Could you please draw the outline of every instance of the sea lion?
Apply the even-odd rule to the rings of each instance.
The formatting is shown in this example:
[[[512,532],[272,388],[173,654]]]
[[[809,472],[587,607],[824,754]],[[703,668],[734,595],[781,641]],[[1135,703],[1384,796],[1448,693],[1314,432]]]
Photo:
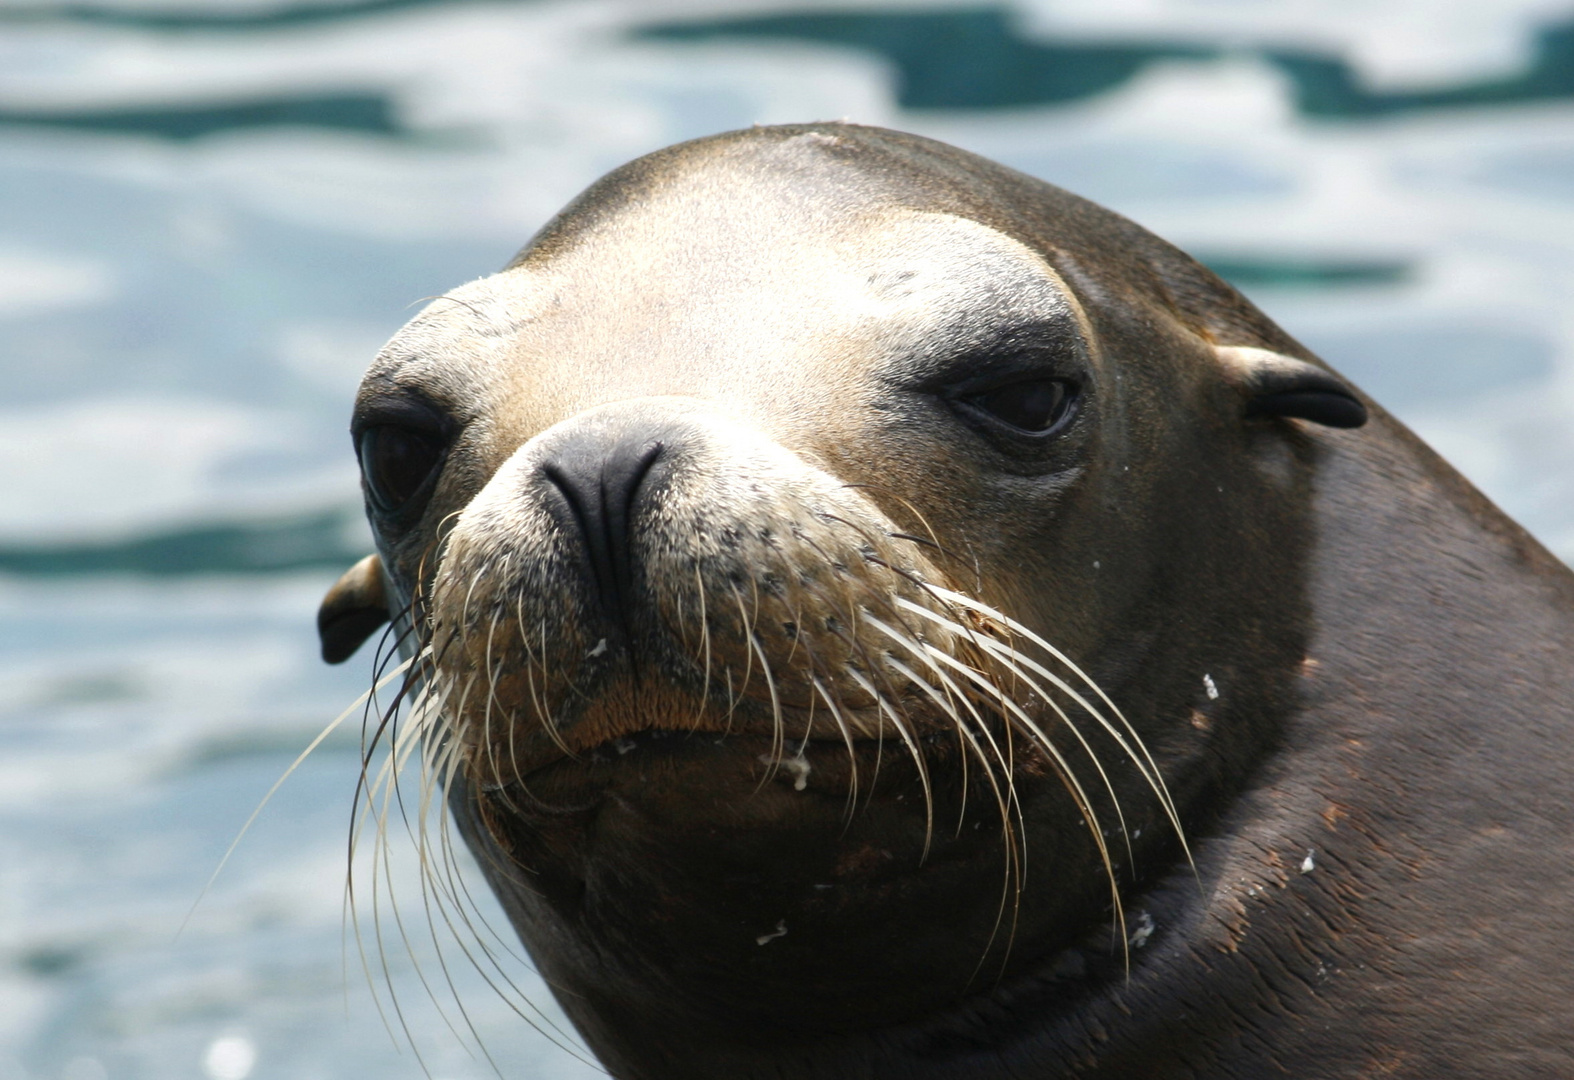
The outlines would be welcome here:
[[[1446,1077],[1574,1075],[1574,809],[1574,576],[1390,417],[1203,267],[1115,213],[941,143],[870,127],[819,124],[751,129],[678,145],[613,171],[547,224],[506,269],[433,302],[383,349],[361,385],[352,426],[378,551],[324,601],[324,655],[342,659],[390,615],[409,661],[405,684],[460,830],[559,1002],[612,1074],[621,1078]]]

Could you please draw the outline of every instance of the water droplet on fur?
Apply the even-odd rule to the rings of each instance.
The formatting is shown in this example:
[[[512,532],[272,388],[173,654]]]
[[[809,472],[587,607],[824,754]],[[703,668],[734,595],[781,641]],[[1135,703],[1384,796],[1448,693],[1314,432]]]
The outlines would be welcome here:
[[[808,777],[812,770],[811,764],[803,755],[801,747],[796,757],[777,759],[770,755],[762,754],[757,757],[760,762],[770,767],[781,769],[793,777],[793,787],[795,791],[806,791]]]

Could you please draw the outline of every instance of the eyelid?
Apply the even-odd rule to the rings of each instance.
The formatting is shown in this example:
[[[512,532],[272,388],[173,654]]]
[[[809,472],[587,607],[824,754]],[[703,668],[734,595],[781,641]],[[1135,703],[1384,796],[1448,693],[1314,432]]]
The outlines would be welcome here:
[[[896,392],[913,392],[947,398],[985,391],[990,385],[1036,374],[1085,382],[1091,361],[1088,343],[1079,323],[1068,316],[1057,315],[991,327],[959,324],[935,335],[932,341],[894,363],[881,378]]]
[[[423,395],[403,390],[371,395],[359,402],[351,423],[351,435],[358,448],[363,433],[372,428],[384,426],[405,428],[445,443],[449,442],[457,426],[450,417],[448,411],[427,400]]]
[[[936,396],[951,404],[966,404],[976,399],[1026,384],[1038,382],[1059,382],[1066,385],[1068,394],[1075,394],[1082,385],[1082,378],[1061,368],[1047,369],[1042,366],[1035,366],[983,372],[936,388]]]
[[[943,371],[936,372],[924,381],[920,390],[953,400],[988,393],[1017,383],[1038,380],[1060,380],[1079,385],[1084,380],[1086,365],[1080,354],[1070,354],[1063,348],[1017,348],[1005,351],[989,350],[963,354],[953,359]]]

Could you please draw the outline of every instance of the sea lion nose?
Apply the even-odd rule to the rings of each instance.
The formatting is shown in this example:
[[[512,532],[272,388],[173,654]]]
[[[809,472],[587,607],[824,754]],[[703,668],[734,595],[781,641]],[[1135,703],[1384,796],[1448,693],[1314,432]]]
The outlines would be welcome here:
[[[592,580],[605,612],[615,622],[624,623],[633,599],[635,565],[630,534],[642,488],[664,451],[664,443],[652,430],[613,432],[594,430],[578,433],[558,443],[539,467],[563,503],[558,508],[565,531],[576,531],[585,552]]]

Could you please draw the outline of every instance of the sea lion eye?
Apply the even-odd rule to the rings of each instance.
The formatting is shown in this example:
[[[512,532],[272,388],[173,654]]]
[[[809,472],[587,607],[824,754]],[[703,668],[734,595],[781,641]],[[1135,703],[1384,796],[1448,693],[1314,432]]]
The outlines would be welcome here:
[[[1066,416],[1074,396],[1070,384],[1060,379],[1033,379],[1014,383],[961,399],[971,406],[1010,426],[1031,434],[1044,434],[1055,428]]]
[[[368,427],[359,436],[359,457],[368,491],[374,504],[385,513],[397,510],[417,494],[434,471],[442,456],[443,444],[431,435],[406,427],[385,424]]]

